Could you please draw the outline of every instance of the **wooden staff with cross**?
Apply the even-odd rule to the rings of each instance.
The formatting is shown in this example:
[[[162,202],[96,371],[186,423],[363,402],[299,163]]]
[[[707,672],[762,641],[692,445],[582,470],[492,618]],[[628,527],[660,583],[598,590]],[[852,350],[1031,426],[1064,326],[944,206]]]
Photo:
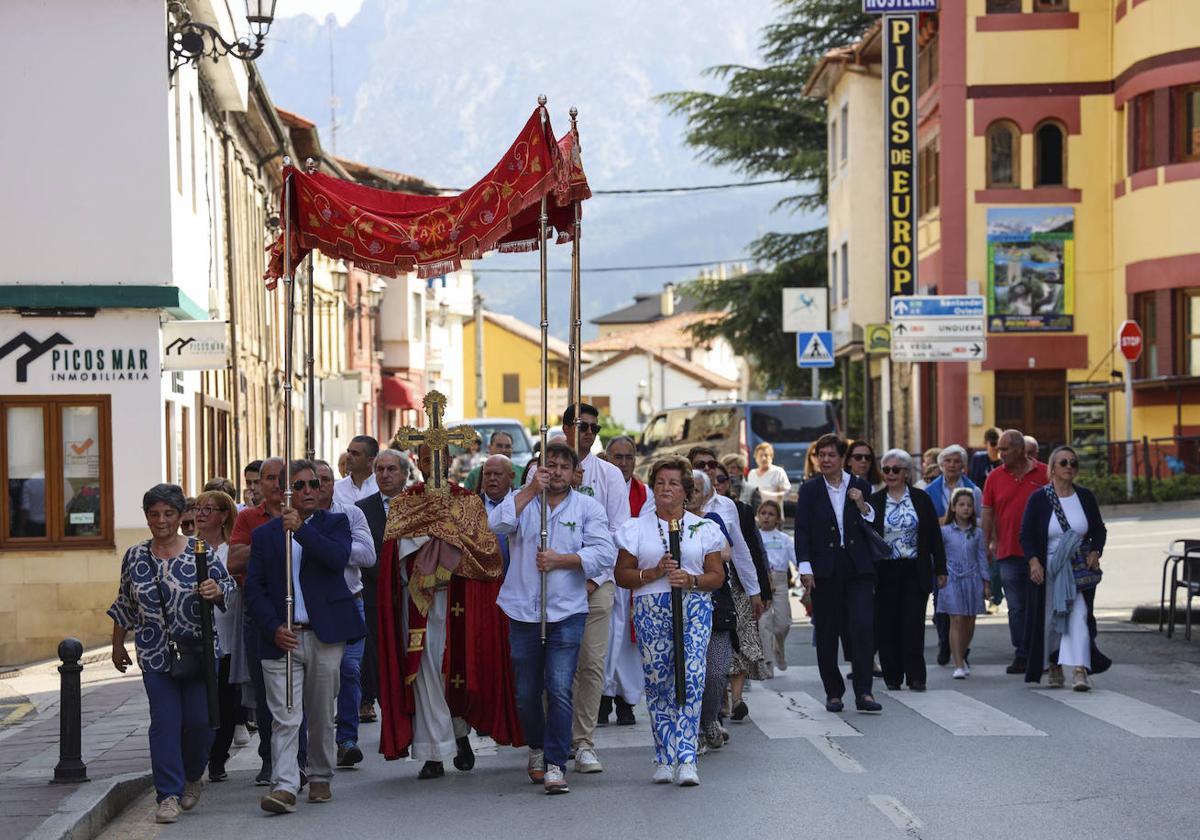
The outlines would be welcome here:
[[[447,400],[444,394],[434,390],[427,393],[423,401],[424,410],[429,419],[429,427],[423,430],[405,426],[397,431],[391,443],[392,448],[402,451],[408,451],[421,445],[427,446],[430,451],[432,466],[432,475],[425,476],[425,492],[437,495],[450,495],[450,488],[445,476],[449,462],[448,446],[454,445],[466,448],[480,443],[479,434],[470,426],[444,427],[443,420]]]

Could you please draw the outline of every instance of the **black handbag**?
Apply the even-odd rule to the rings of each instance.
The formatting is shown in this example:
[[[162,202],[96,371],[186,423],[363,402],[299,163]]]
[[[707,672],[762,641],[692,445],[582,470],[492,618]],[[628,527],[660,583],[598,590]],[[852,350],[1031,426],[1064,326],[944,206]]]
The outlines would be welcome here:
[[[858,520],[862,536],[866,543],[873,560],[877,564],[892,557],[892,548],[870,523],[859,515]]]
[[[162,584],[161,571],[156,581],[164,623],[164,631],[167,636],[169,675],[177,681],[199,680],[204,678],[203,661],[203,648],[200,640],[178,640],[172,637],[170,616],[167,611],[167,596]]]
[[[726,563],[726,576],[723,585],[712,593],[712,603],[713,607],[712,620],[712,630],[718,632],[736,630],[737,622],[737,615],[732,593],[729,583],[730,568]]]

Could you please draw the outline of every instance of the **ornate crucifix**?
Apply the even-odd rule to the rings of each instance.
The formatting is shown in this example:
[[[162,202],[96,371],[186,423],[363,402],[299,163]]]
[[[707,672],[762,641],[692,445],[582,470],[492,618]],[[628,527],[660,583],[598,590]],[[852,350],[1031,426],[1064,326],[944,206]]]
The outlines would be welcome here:
[[[456,445],[466,448],[479,443],[480,438],[475,430],[467,425],[447,429],[443,424],[443,417],[447,401],[444,394],[434,390],[427,393],[423,401],[424,410],[429,419],[429,427],[423,431],[412,427],[403,427],[397,431],[391,443],[392,448],[402,451],[407,451],[421,445],[429,446],[432,464],[431,475],[426,476],[425,492],[439,495],[449,495],[450,489],[444,478],[449,461],[448,445]]]

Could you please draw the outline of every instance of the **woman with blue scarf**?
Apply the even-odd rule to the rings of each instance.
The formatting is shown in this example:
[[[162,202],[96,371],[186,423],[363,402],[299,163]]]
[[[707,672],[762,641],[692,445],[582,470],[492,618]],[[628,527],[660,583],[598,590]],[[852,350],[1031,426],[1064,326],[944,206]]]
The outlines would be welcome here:
[[[1095,588],[1100,579],[1100,558],[1108,535],[1097,503],[1090,491],[1074,484],[1079,466],[1077,453],[1068,445],[1055,448],[1049,460],[1050,483],[1030,496],[1023,517],[1019,541],[1030,566],[1031,602],[1027,611],[1026,643],[1029,653],[1025,681],[1039,683],[1043,672],[1048,670],[1048,686],[1054,688],[1065,686],[1065,668],[1072,668],[1072,688],[1077,691],[1090,690],[1089,674],[1104,673],[1112,663],[1095,646],[1096,626],[1093,609]]]

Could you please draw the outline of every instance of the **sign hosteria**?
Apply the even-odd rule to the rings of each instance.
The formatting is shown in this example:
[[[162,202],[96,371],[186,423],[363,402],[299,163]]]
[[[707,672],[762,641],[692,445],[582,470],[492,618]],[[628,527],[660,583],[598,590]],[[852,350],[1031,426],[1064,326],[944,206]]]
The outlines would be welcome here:
[[[863,0],[862,10],[865,14],[910,14],[920,12],[936,12],[938,8],[938,0]]]

